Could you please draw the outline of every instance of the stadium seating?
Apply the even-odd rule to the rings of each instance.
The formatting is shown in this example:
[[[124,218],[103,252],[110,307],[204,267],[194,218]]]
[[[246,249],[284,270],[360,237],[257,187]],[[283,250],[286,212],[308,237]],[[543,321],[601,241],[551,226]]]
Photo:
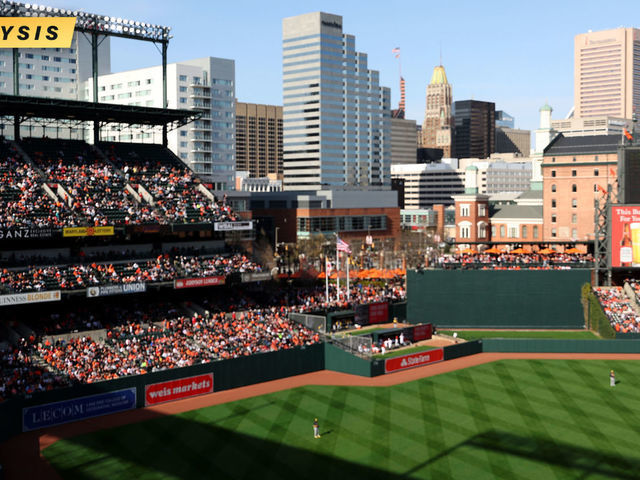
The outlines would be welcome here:
[[[616,332],[627,333],[635,333],[640,332],[640,319],[633,309],[629,298],[625,295],[623,287],[594,287],[594,292],[598,298],[602,307],[610,322]]]

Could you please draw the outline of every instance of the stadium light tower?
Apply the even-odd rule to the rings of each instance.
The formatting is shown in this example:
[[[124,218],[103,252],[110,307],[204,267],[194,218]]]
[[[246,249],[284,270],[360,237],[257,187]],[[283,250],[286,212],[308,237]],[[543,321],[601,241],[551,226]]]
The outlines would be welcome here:
[[[23,17],[76,17],[75,31],[81,32],[90,41],[92,50],[93,101],[98,104],[98,47],[101,42],[100,36],[111,36],[151,42],[158,48],[162,56],[163,94],[163,108],[167,108],[168,104],[167,93],[167,52],[170,35],[171,27],[164,26],[143,22],[90,13],[79,10],[71,10],[35,4],[26,4],[5,0],[0,0],[0,16]],[[18,48],[13,48],[13,57],[14,95],[19,95],[19,71]],[[163,128],[163,145],[167,146],[167,129],[166,124]],[[98,130],[94,124],[94,142],[97,142]]]

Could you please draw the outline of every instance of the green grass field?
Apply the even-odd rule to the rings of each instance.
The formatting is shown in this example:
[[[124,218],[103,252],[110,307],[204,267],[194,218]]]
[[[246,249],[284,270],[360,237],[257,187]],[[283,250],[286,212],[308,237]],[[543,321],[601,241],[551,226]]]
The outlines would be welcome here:
[[[392,350],[387,352],[383,355],[381,354],[377,354],[373,355],[373,358],[386,358],[384,359],[415,353],[432,350],[440,347],[421,345],[423,346],[416,346],[412,347],[404,348],[400,350]]]
[[[438,333],[441,334],[452,336],[454,332],[458,332],[458,337],[467,340],[476,340],[486,338],[509,338],[532,339],[562,339],[597,340],[601,338],[591,331],[586,330],[566,331],[533,331],[511,330],[492,330],[488,331],[478,330],[442,330],[438,329]]]
[[[606,478],[629,479],[640,476],[640,379],[637,374],[639,363],[632,361],[598,361],[513,360],[492,363],[391,387],[303,387],[59,441],[43,452],[64,479],[197,479],[204,478],[237,479],[411,479],[595,479]],[[319,417],[322,439],[312,438],[313,417]],[[608,375],[611,368],[615,369],[619,383],[611,389]]]

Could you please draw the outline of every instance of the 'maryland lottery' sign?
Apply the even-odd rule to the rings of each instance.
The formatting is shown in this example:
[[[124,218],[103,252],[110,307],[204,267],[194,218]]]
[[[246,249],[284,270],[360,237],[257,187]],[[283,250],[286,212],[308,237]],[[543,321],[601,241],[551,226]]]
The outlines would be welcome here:
[[[214,223],[214,231],[244,231],[253,229],[253,221],[239,221],[237,222],[218,222]]]
[[[98,226],[96,227],[67,227],[63,229],[63,237],[75,237],[98,236],[113,236],[115,233],[113,226]]]
[[[4,295],[0,295],[0,306],[6,306],[22,304],[38,303],[56,301],[61,301],[61,291],[57,290],[55,291],[34,292],[26,293],[20,293]]]
[[[119,295],[146,292],[146,283],[131,283],[129,284],[123,284],[100,286],[96,286],[87,288],[87,297],[92,298],[103,296]]]

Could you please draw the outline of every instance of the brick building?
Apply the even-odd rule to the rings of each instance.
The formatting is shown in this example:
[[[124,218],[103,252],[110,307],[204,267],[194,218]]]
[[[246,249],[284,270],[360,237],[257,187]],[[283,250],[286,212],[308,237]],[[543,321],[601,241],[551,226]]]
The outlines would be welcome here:
[[[455,202],[456,216],[456,234],[455,238],[457,243],[475,243],[485,241],[490,241],[490,228],[489,216],[488,195],[473,193],[452,196]]]
[[[620,135],[601,135],[577,137],[566,137],[560,134],[544,149],[542,168],[544,200],[543,205],[544,241],[586,241],[594,239],[594,200],[599,193],[598,186],[606,191],[607,185],[615,183],[617,174],[617,151],[621,142]]]

